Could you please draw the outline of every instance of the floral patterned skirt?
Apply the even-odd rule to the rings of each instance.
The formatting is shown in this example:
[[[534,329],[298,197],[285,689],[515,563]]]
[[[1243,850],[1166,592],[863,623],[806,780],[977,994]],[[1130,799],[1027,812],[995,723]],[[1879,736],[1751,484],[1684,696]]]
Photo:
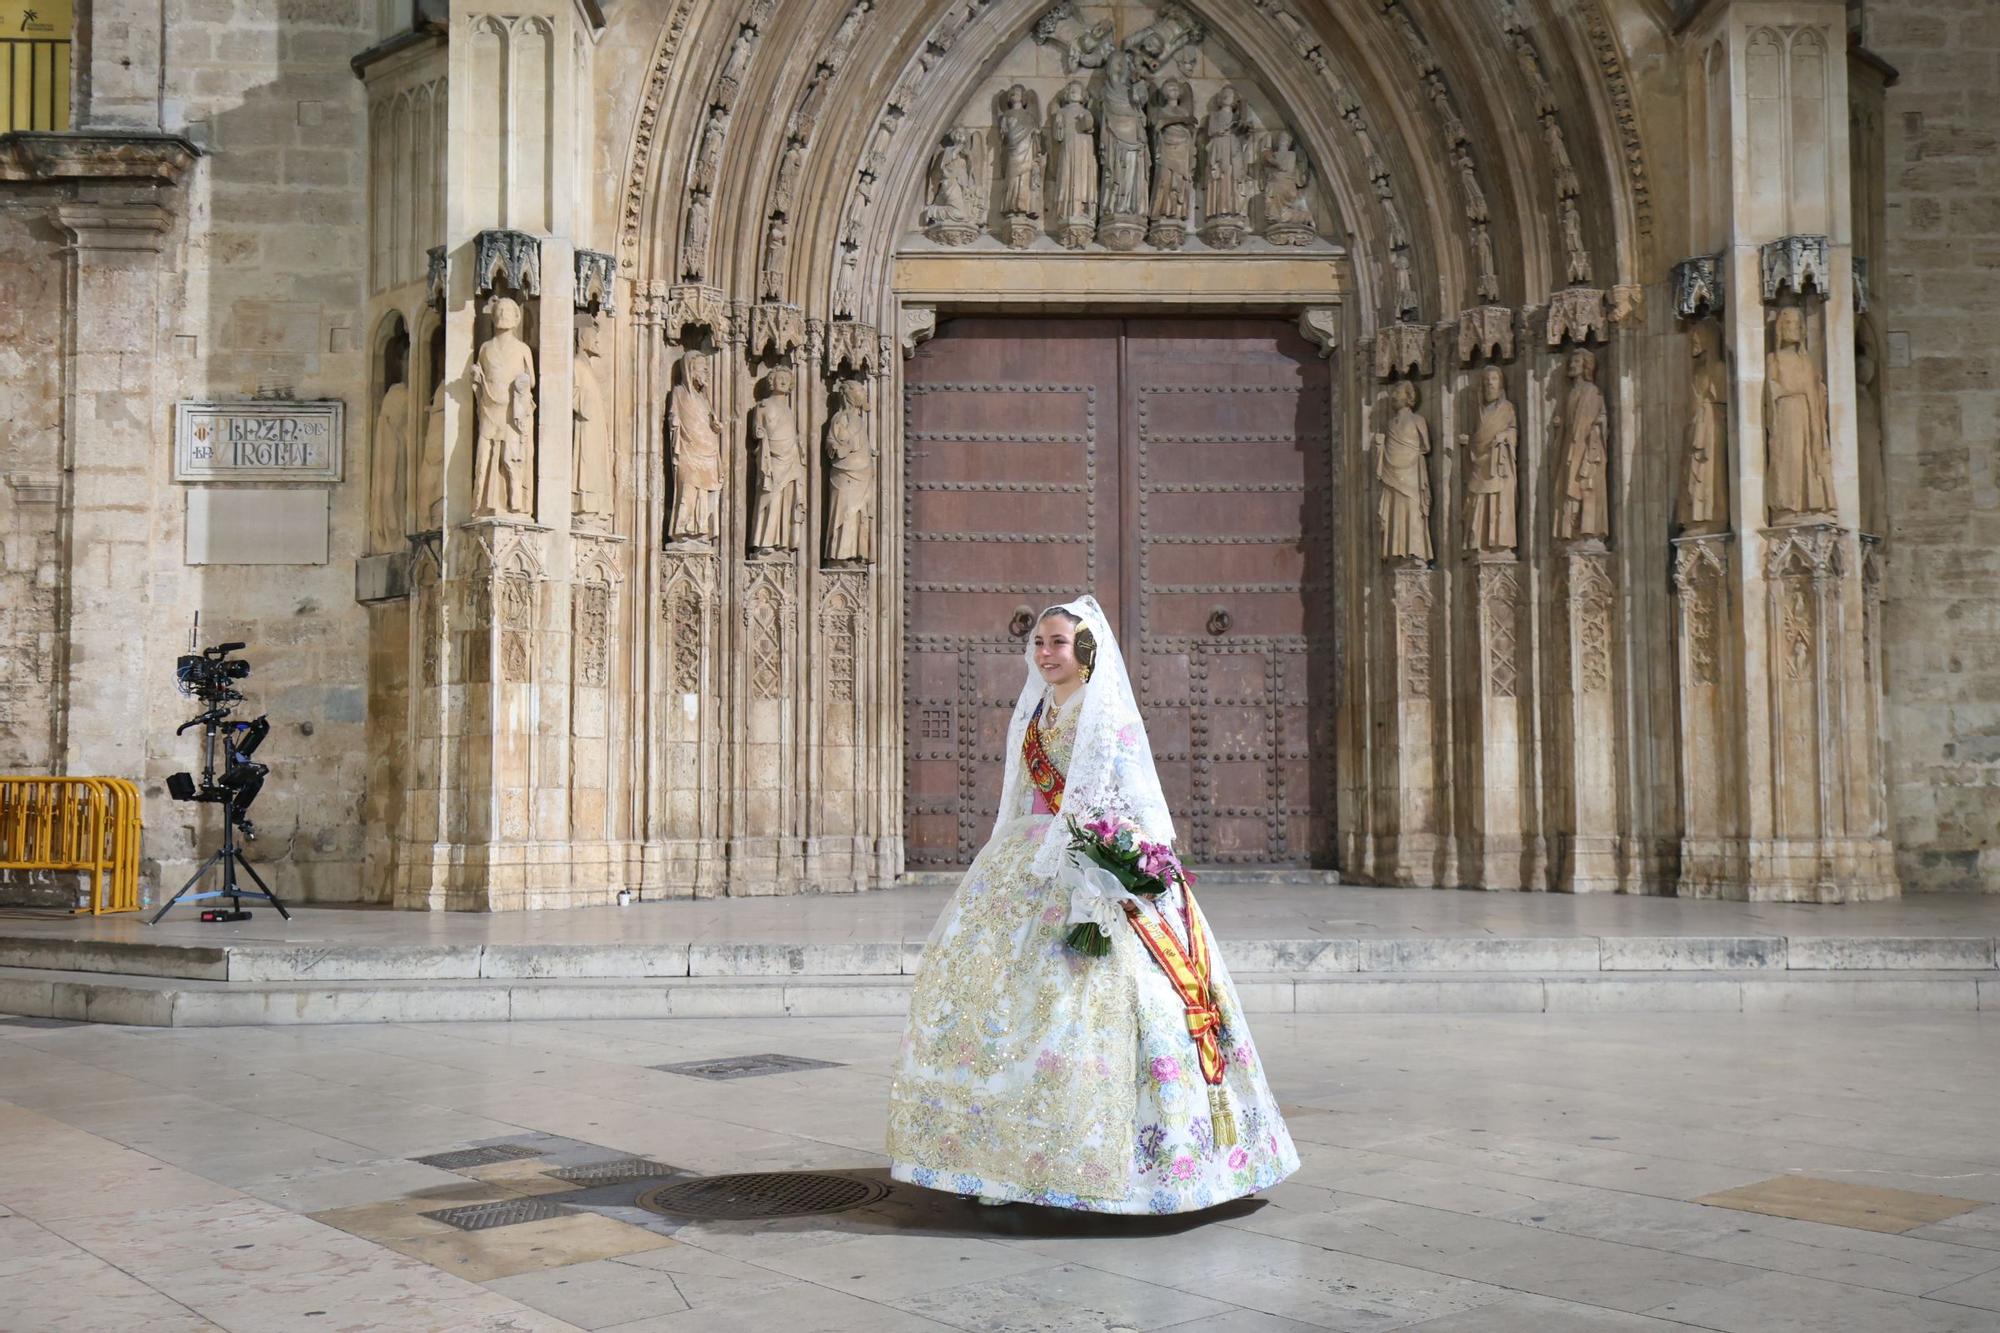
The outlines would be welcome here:
[[[888,1147],[895,1179],[945,1191],[1106,1213],[1175,1213],[1203,1208],[1266,1189],[1298,1168],[1298,1157],[1257,1060],[1247,1023],[1218,949],[1213,953],[1213,983],[1225,1023],[1226,1095],[1238,1131],[1236,1144],[1216,1144],[1209,1099],[1179,997],[1132,930],[1115,930],[1110,955],[1092,959],[1066,947],[1069,889],[1032,871],[1031,863],[1045,836],[1065,836],[1060,819],[1031,814],[1003,828],[982,850],[931,935],[912,990],[910,1017],[891,1090]],[[1178,894],[1162,906],[1177,924]]]

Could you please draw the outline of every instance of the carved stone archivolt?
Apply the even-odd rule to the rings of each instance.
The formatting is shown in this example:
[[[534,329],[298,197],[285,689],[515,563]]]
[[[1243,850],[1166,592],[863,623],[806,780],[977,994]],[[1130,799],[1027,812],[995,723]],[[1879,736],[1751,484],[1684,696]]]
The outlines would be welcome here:
[[[1563,269],[1571,285],[1590,285],[1594,268],[1591,252],[1583,232],[1580,207],[1581,182],[1567,144],[1560,102],[1546,73],[1530,22],[1515,0],[1499,0],[1501,28],[1536,111],[1553,188]]]
[[[1433,50],[1401,0],[1381,0],[1382,10],[1396,28],[1422,83],[1424,94],[1438,120],[1458,184],[1465,218],[1474,299],[1481,302],[1498,302],[1501,296],[1490,226],[1490,212],[1469,132]]]

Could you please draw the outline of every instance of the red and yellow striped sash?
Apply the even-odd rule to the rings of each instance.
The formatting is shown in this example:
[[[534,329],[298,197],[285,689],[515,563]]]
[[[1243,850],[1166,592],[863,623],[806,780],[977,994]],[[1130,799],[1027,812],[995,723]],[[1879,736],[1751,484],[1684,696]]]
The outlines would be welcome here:
[[[1221,1045],[1223,1018],[1213,990],[1210,945],[1195,916],[1191,893],[1183,882],[1183,915],[1188,943],[1185,950],[1164,921],[1147,916],[1137,902],[1127,897],[1122,906],[1140,940],[1168,979],[1183,1005],[1186,1025],[1197,1052],[1204,1081],[1208,1085],[1215,1145],[1232,1146],[1238,1139],[1223,1084],[1227,1064]]]

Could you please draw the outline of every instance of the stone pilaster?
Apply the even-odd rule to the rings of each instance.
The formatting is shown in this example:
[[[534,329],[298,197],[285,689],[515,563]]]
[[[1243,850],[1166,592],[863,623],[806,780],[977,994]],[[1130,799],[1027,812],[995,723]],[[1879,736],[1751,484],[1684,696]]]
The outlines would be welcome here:
[[[1614,556],[1598,542],[1572,543],[1556,552],[1557,588],[1554,604],[1561,650],[1554,694],[1550,757],[1556,773],[1552,829],[1558,836],[1554,888],[1569,892],[1615,891],[1624,886],[1618,770],[1615,627],[1617,620]]]
[[[1525,567],[1513,552],[1485,551],[1469,556],[1469,678],[1464,682],[1461,711],[1465,719],[1462,753],[1468,845],[1460,863],[1462,882],[1479,888],[1520,890],[1529,886],[1532,867],[1540,858],[1532,854],[1528,834],[1536,803],[1531,779],[1528,696],[1531,679],[1524,653]]]
[[[1726,534],[1681,537],[1674,542],[1673,580],[1675,607],[1679,764],[1682,827],[1678,891],[1683,896],[1716,896],[1725,885],[1743,880],[1745,866],[1737,756],[1741,745],[1739,711],[1733,705],[1741,669],[1733,649],[1740,636],[1734,604],[1733,540]]]
[[[1428,886],[1436,882],[1440,838],[1437,805],[1436,703],[1437,573],[1422,561],[1408,560],[1384,565],[1387,618],[1379,661],[1376,731],[1383,741],[1375,753],[1375,880],[1387,884]]]

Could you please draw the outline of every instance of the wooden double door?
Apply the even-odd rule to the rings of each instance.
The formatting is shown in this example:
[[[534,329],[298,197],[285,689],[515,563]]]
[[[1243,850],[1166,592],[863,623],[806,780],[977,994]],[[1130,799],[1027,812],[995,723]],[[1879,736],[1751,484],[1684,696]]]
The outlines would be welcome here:
[[[1334,448],[1328,367],[1289,324],[1275,319],[949,319],[907,367],[905,407],[905,842],[911,869],[967,865],[989,834],[1003,775],[1007,724],[1025,678],[1025,620],[1045,606],[1092,591],[1119,633],[1184,853],[1196,864],[1332,865],[1333,846],[1334,574]]]

